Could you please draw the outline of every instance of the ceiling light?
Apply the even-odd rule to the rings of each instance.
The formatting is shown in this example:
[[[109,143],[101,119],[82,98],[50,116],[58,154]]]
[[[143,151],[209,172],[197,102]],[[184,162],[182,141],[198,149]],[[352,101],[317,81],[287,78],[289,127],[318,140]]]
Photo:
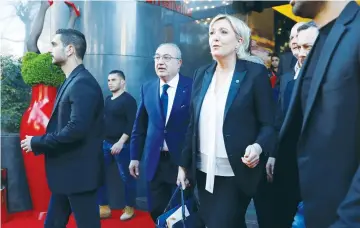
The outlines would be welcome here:
[[[215,6],[211,6],[211,8],[215,8]]]
[[[209,6],[204,6],[204,9],[207,9],[208,7]]]
[[[199,10],[200,8],[201,7],[196,7],[196,10]]]

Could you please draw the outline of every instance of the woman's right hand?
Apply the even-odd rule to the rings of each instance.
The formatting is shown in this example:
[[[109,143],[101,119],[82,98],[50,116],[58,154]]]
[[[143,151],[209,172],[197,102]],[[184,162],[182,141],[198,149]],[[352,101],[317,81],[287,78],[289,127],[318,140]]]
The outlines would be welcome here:
[[[183,189],[184,191],[185,189],[189,184],[189,182],[186,177],[186,173],[184,168],[179,166],[178,172],[177,183],[178,187],[181,183],[181,185]]]

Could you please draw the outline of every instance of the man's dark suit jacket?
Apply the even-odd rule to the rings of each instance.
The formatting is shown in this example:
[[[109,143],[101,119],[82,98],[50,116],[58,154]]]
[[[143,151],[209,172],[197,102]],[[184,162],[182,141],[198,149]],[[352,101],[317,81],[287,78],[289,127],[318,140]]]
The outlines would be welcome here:
[[[310,61],[312,60],[312,49],[296,81],[293,94],[287,115],[280,133],[280,150],[284,150],[291,154],[297,151],[301,195],[304,202],[304,209],[306,228],[321,228],[360,227],[360,120],[360,13],[359,6],[354,2],[350,2],[337,19],[328,36],[314,72],[308,96],[304,117],[298,117],[302,114],[300,96],[301,90],[299,85]],[[297,147],[294,141],[299,143]]]
[[[276,158],[276,160],[274,171],[274,179],[272,185],[272,199],[273,201],[271,206],[273,211],[272,224],[269,224],[269,227],[285,228],[290,227],[294,220],[300,198],[297,161],[296,153],[289,153],[289,151],[284,150],[280,151],[276,149],[272,156]],[[292,94],[290,89],[294,84],[295,71],[293,70],[282,75],[281,78],[276,115],[276,131],[279,132],[283,123],[286,114],[288,110],[288,102],[290,99]]]
[[[259,181],[263,174],[263,170],[266,159],[265,155],[273,152],[277,137],[274,127],[275,103],[267,69],[262,65],[243,60],[238,60],[236,65],[225,107],[223,130],[224,141],[228,157],[239,187],[249,196],[254,195]],[[210,84],[216,68],[216,61],[210,65],[200,68],[195,72],[191,105],[191,118],[182,155],[182,159],[181,166],[191,170],[195,179],[197,155],[199,150],[198,135],[199,119],[202,103]],[[262,148],[263,152],[261,156],[260,163],[254,168],[249,168],[242,162],[241,157],[244,155],[246,147],[257,142]]]
[[[104,102],[101,88],[93,76],[81,64],[73,70],[58,92],[51,117],[49,121],[45,135],[33,137],[31,141],[32,152],[36,155],[44,153],[47,178],[50,189],[53,193],[64,194],[68,194],[77,193],[94,190],[102,183],[104,173],[103,168],[102,137],[103,106]]]
[[[280,56],[280,60],[277,75],[283,76],[282,75],[284,74],[294,70],[295,65],[297,61],[297,59],[293,56],[292,52],[286,52]]]
[[[186,132],[190,117],[189,111],[189,107],[191,95],[192,79],[184,76],[180,75],[174,101],[168,121],[165,127],[165,118],[162,111],[159,90],[160,83],[159,79],[150,82],[145,84],[141,87],[141,98],[132,132],[130,145],[131,157],[132,160],[138,160],[145,159],[145,170],[144,172],[148,181],[152,180],[156,172],[160,156],[160,152],[162,148],[164,140],[165,138],[171,156],[172,162],[178,165],[180,160],[181,154]]]
[[[297,59],[293,56],[292,52],[286,52],[280,56],[280,60],[277,75],[277,81],[276,79],[275,87],[278,88],[281,83],[281,77],[289,72],[293,72],[297,61]]]
[[[280,83],[278,101],[276,114],[276,118],[275,124],[277,132],[278,131],[280,131],[282,125],[286,115],[287,109],[285,106],[285,102],[286,90],[289,83],[294,80],[294,76],[295,74],[294,70],[293,70],[281,75],[280,79]]]

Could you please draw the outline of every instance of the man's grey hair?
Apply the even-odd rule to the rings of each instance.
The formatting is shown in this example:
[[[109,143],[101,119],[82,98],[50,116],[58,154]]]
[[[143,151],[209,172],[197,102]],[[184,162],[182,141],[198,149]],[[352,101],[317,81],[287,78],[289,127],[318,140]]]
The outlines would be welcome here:
[[[179,59],[182,59],[182,56],[180,48],[174,43],[162,43],[164,44],[160,44],[158,48],[162,47],[163,46],[170,46],[174,48],[176,52],[176,56],[173,56]]]
[[[298,28],[297,29],[298,34],[300,31],[306,30],[310,28],[317,28],[317,25],[312,21],[307,23],[306,23],[302,25]]]

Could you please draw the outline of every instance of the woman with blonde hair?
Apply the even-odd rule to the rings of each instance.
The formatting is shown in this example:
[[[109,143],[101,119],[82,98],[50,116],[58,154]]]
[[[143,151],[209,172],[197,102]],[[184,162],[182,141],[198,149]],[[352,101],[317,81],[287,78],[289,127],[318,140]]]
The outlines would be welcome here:
[[[214,61],[209,65],[200,68],[195,71],[192,93],[192,98],[190,110],[191,118],[183,151],[181,164],[179,168],[177,184],[185,188],[188,183],[187,177],[196,180],[200,202],[199,217],[207,228],[217,228],[221,227],[232,228],[246,227],[245,222],[245,215],[248,205],[256,190],[263,173],[267,154],[272,153],[276,143],[276,134],[273,127],[275,106],[267,69],[257,57],[251,56],[249,49],[251,32],[249,27],[242,21],[235,17],[227,15],[218,15],[211,22],[209,28],[209,44]]]

